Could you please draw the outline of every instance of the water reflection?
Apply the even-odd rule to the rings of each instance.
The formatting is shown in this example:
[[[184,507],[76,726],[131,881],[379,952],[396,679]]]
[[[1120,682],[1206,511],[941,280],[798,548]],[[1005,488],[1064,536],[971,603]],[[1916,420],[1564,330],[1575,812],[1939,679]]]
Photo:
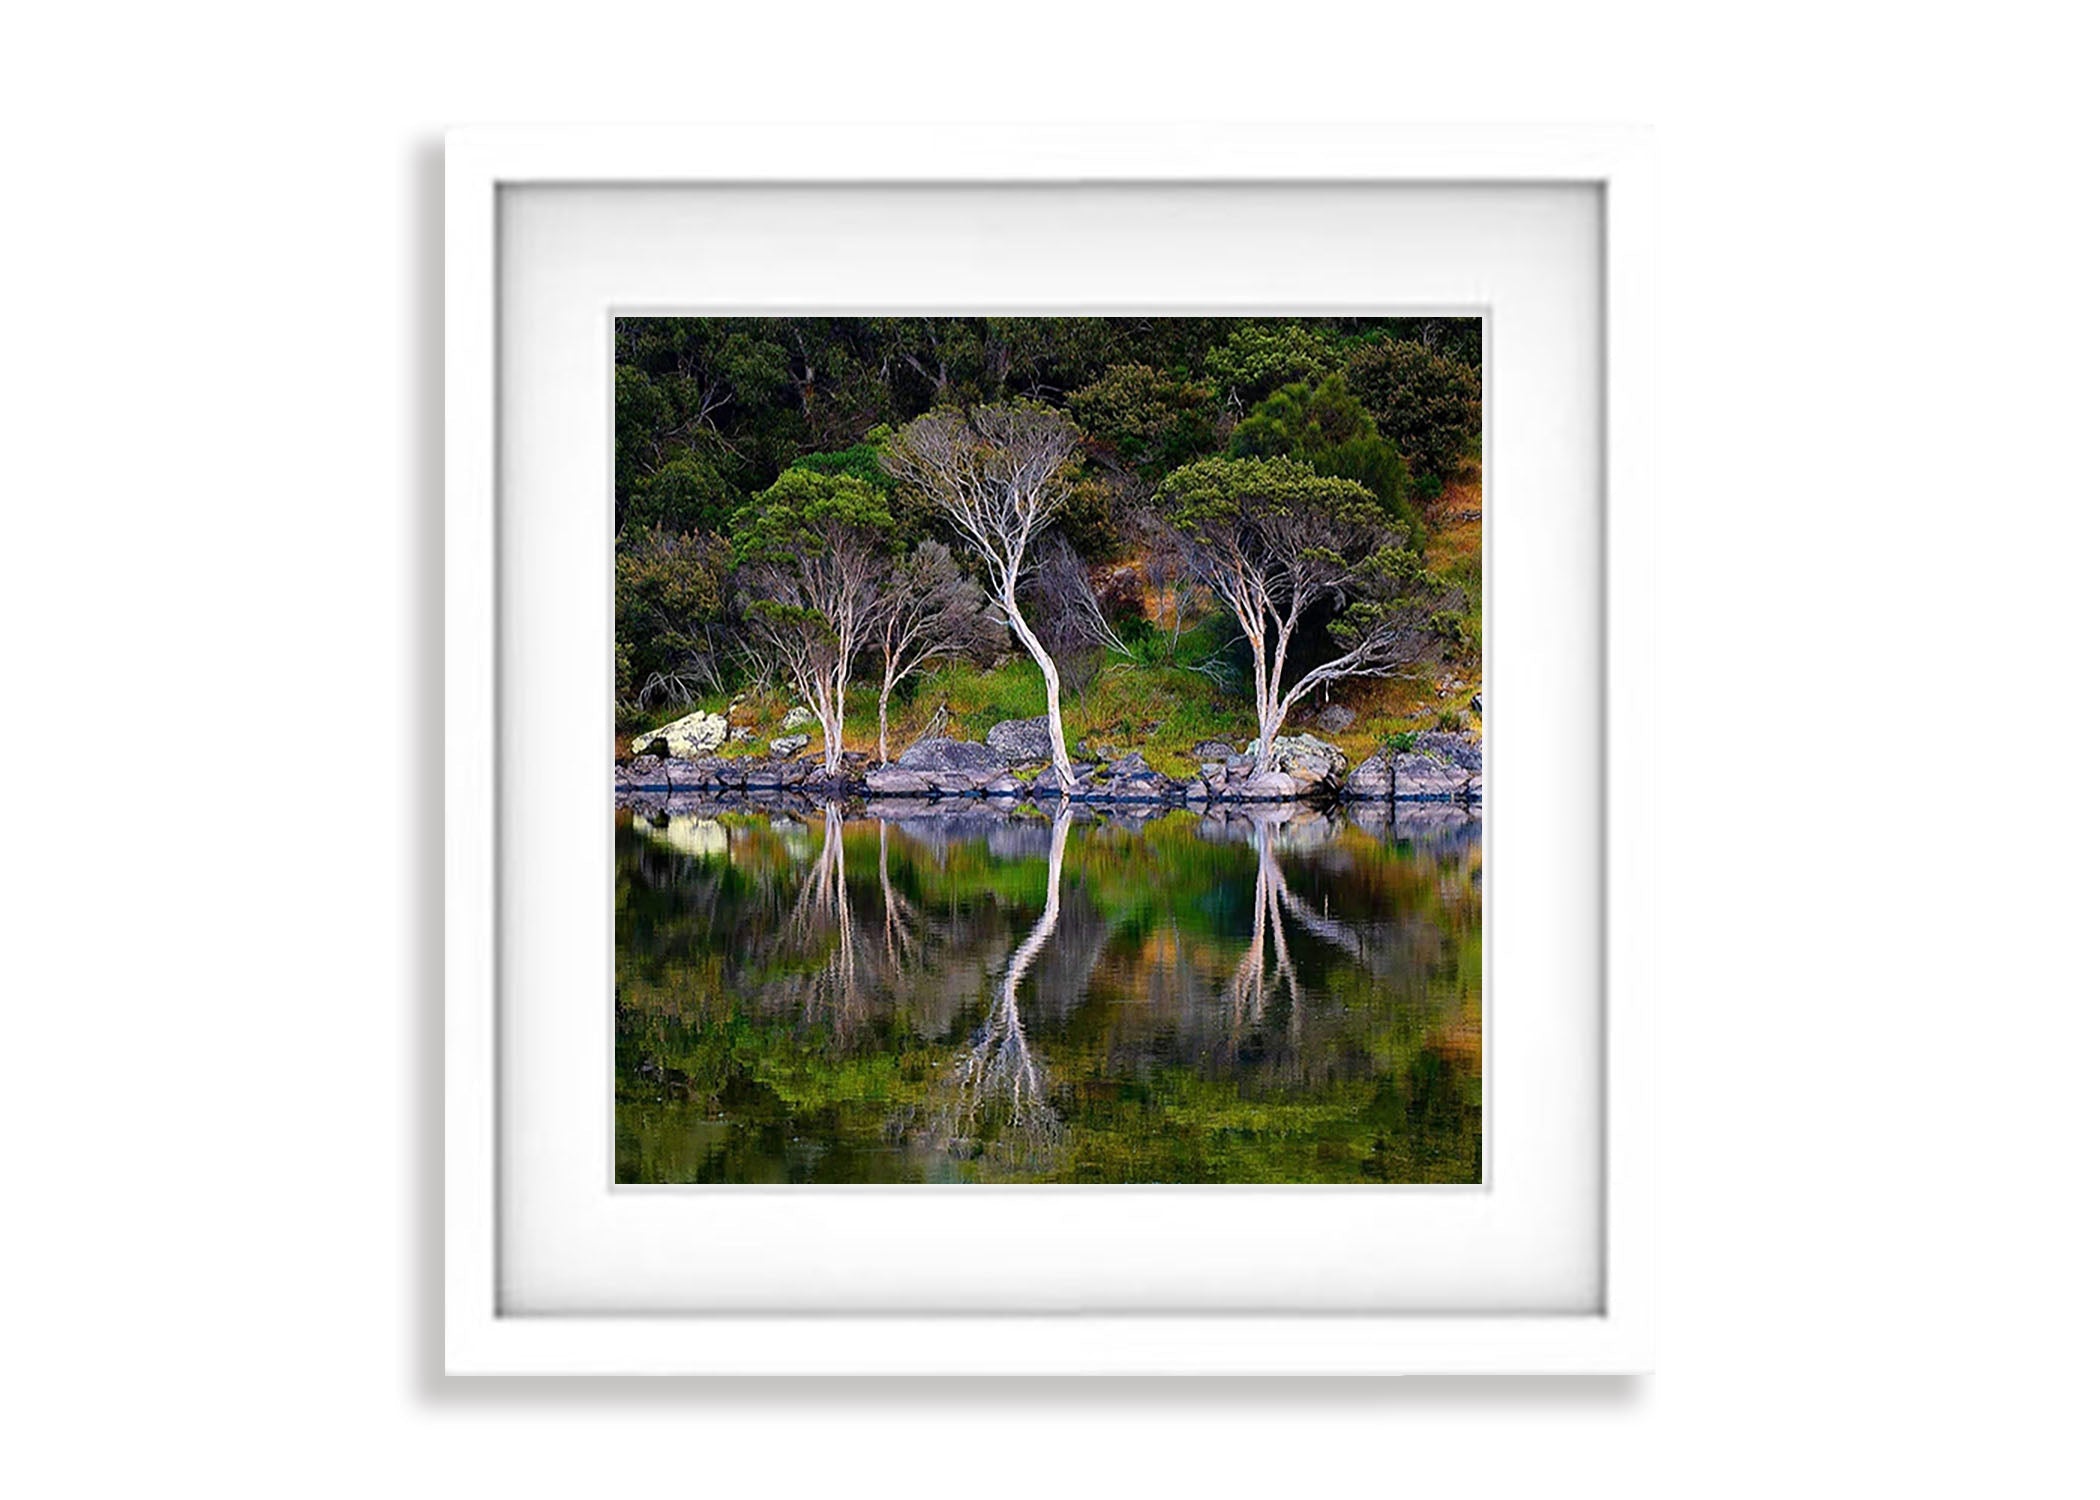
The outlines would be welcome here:
[[[1476,1181],[1479,1173],[1479,824],[1456,808],[1333,814],[1271,808],[1252,816],[1042,814],[972,803],[759,809],[681,802],[618,814],[616,1142],[620,1181]]]
[[[977,1157],[988,1148],[1002,1157],[1001,1166],[1037,1170],[1052,1161],[1059,1136],[1059,1118],[1046,1097],[1044,1068],[1030,1049],[1018,999],[1023,978],[1056,931],[1060,916],[1064,857],[1073,817],[1068,807],[1057,812],[1052,829],[1042,913],[1006,963],[989,1016],[953,1066],[949,1090],[954,1102],[936,1112],[932,1139],[937,1149],[957,1158]]]

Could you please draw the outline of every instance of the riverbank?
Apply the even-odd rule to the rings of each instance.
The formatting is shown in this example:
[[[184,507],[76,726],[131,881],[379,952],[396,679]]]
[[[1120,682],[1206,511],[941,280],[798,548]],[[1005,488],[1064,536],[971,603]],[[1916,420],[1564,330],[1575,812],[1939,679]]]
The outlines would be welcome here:
[[[1038,720],[996,725],[989,743],[939,738],[920,741],[888,764],[872,764],[867,756],[847,753],[834,774],[796,745],[765,756],[675,755],[662,735],[635,740],[635,754],[615,765],[615,790],[623,797],[794,795],[818,801],[873,798],[1061,802],[1204,807],[1213,804],[1371,802],[1473,804],[1483,795],[1480,741],[1464,733],[1428,732],[1400,738],[1353,767],[1341,749],[1310,734],[1278,738],[1273,768],[1260,770],[1249,746],[1238,750],[1217,741],[1197,748],[1209,753],[1193,777],[1171,777],[1150,766],[1139,751],[1109,759],[1075,759],[1076,785],[1065,791],[1047,764]]]

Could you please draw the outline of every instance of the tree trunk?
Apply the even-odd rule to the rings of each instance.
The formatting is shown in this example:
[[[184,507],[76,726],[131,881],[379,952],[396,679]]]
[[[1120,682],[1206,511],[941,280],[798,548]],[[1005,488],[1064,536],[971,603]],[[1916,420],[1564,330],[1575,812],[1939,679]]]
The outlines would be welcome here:
[[[826,690],[830,684],[820,684],[816,711],[825,740],[822,763],[825,775],[833,778],[839,773],[843,748],[843,696]]]
[[[880,694],[878,702],[878,758],[880,763],[887,764],[889,760],[887,745],[888,706],[890,695],[890,685],[885,683]]]
[[[1066,750],[1060,703],[1060,679],[1054,659],[1025,622],[1018,608],[1014,581],[1008,580],[1002,588],[1000,602],[1018,638],[1039,667],[1046,686],[1048,735],[1051,748],[1052,765],[1062,790],[1069,791],[1076,783],[1076,777]]]
[[[1255,771],[1264,773],[1275,769],[1274,742],[1281,728],[1282,715],[1279,707],[1272,703],[1265,703],[1258,706],[1258,729]]]

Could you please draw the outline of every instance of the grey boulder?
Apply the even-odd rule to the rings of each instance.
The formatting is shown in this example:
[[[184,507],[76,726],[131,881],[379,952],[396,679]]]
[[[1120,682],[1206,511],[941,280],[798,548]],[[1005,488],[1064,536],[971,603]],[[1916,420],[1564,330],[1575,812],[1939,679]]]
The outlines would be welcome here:
[[[979,742],[942,739],[927,739],[914,744],[897,757],[896,766],[915,771],[1001,771],[1006,769],[1006,760],[990,747]]]
[[[994,725],[986,735],[986,746],[1010,764],[1045,761],[1052,757],[1052,748],[1047,715],[1032,718],[1003,721]]]

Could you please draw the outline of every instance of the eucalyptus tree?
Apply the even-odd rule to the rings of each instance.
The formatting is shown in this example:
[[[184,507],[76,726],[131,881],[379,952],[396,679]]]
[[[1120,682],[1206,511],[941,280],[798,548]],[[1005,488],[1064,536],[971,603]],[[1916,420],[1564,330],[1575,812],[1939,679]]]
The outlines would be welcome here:
[[[879,627],[881,590],[889,565],[893,519],[879,491],[853,476],[790,469],[737,513],[735,522],[747,644],[762,663],[778,671],[801,702],[816,715],[824,734],[823,766],[827,774],[837,774],[841,763],[846,692],[855,658],[870,644]]]
[[[1273,769],[1275,740],[1292,708],[1318,687],[1348,678],[1391,676],[1435,656],[1456,623],[1457,596],[1438,583],[1401,543],[1371,491],[1353,480],[1318,474],[1298,460],[1209,458],[1176,470],[1160,487],[1167,515],[1188,541],[1190,561],[1198,576],[1236,620],[1250,648],[1258,725],[1255,752],[1260,770]],[[1338,650],[1287,685],[1286,660],[1294,640],[1319,614],[1331,611],[1326,633]]]
[[[884,464],[901,483],[924,495],[961,536],[985,572],[989,596],[1044,677],[1053,770],[1062,788],[1070,789],[1076,780],[1064,742],[1058,664],[1023,614],[1020,588],[1037,544],[1073,496],[1072,461],[1080,433],[1061,412],[1031,403],[929,411],[897,432],[885,449]]]

